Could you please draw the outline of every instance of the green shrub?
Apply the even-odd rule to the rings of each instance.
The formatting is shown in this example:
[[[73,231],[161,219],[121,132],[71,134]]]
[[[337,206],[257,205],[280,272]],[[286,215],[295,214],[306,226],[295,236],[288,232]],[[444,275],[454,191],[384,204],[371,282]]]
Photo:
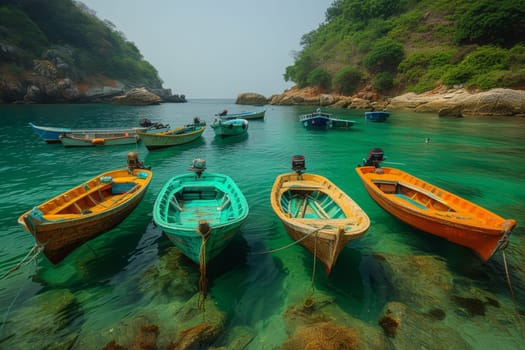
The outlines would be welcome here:
[[[308,75],[307,81],[310,86],[317,86],[321,88],[326,89],[330,88],[331,78],[328,72],[322,68],[318,67],[311,71]]]
[[[372,49],[364,58],[364,62],[365,66],[369,71],[374,72],[384,71],[391,72],[395,72],[399,64],[402,60],[404,56],[404,51],[403,46],[399,43],[387,38],[379,41],[374,45]]]
[[[498,1],[488,0],[480,0],[475,2],[459,17],[457,25],[456,36],[456,41],[461,44],[464,43],[474,43],[483,45],[488,44],[498,44],[506,47],[510,47],[518,43],[523,41],[523,33],[525,33],[525,0],[502,0]]]
[[[381,92],[383,92],[387,91],[393,87],[393,77],[391,73],[387,72],[382,72],[378,74],[373,78],[372,83],[373,88]]]
[[[345,94],[352,94],[357,88],[360,84],[363,78],[361,73],[358,68],[349,66],[345,66],[338,71],[334,76],[332,80],[332,84],[340,93]]]

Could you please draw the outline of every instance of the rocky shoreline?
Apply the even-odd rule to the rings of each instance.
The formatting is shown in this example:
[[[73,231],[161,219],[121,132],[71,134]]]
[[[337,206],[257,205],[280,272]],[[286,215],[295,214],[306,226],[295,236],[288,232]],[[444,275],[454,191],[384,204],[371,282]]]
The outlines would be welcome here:
[[[425,113],[435,113],[442,117],[491,116],[510,116],[525,117],[525,91],[501,88],[478,92],[470,92],[462,87],[452,88],[440,87],[428,92],[419,94],[407,93],[391,98],[382,97],[370,89],[362,91],[352,96],[347,96],[324,94],[314,88],[299,89],[294,87],[279,94],[274,94],[268,98],[256,93],[240,93],[235,103],[249,105],[267,104],[274,105],[306,105],[337,108],[360,109],[381,109],[418,112]]]
[[[172,94],[171,90],[156,86],[148,86],[135,82],[127,82],[111,79],[102,75],[85,77],[81,79],[77,77],[72,68],[54,56],[46,60],[34,60],[32,70],[12,71],[9,66],[0,64],[0,104],[22,104],[45,103],[49,104],[66,103],[109,103],[139,105],[147,105],[167,102],[180,103],[187,102],[185,95]],[[0,45],[0,58],[5,54],[5,48]]]

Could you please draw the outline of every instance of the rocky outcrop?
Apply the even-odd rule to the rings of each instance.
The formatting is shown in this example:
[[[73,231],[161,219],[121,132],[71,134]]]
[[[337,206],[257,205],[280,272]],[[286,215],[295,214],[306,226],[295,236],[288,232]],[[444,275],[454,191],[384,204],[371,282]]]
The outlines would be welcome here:
[[[462,88],[449,90],[443,89],[422,94],[409,93],[393,98],[388,106],[389,109],[398,110],[410,110],[416,112],[427,112],[438,113],[439,116],[451,116],[455,117],[472,116],[525,116],[525,91],[499,88],[481,92],[471,93]]]
[[[301,105],[324,106],[329,106],[335,108],[366,109],[373,107],[380,109],[386,108],[388,100],[383,98],[378,94],[372,91],[371,87],[367,87],[361,91],[351,96],[346,96],[334,94],[327,94],[323,93],[317,88],[308,87],[301,89],[295,87],[286,90],[281,94],[274,94],[269,99],[269,104],[276,105]]]
[[[267,101],[266,97],[260,94],[251,92],[247,92],[249,93],[242,93],[238,95],[235,103],[237,104],[246,105],[264,105],[268,102]]]
[[[162,98],[150,92],[144,88],[135,88],[128,91],[125,95],[117,96],[113,97],[111,101],[115,104],[128,105],[149,105],[160,104]]]
[[[408,93],[389,99],[381,96],[368,87],[351,96],[323,94],[318,89],[310,88],[299,89],[295,87],[285,91],[281,94],[272,95],[269,99],[269,104],[280,105],[298,105],[329,106],[335,108],[366,109],[374,108],[378,109],[403,110],[418,112],[436,113],[440,116],[452,116],[456,117],[469,116],[525,116],[525,91],[499,88],[481,92],[470,92],[463,88],[446,89],[444,86],[423,94]]]

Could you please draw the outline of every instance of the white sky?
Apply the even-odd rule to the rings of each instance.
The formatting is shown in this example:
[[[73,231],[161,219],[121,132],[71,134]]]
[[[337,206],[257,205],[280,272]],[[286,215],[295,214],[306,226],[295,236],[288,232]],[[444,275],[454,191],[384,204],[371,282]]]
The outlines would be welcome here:
[[[303,35],[317,28],[324,21],[326,9],[332,4],[333,0],[183,0],[80,0],[96,13],[98,19],[111,21],[119,31],[123,32],[128,41],[135,43],[145,59],[156,68],[164,83],[163,87],[172,89],[172,94],[185,94],[187,99],[198,98],[236,98],[239,93],[255,92],[268,97],[275,93],[280,93],[294,85],[284,81],[283,77],[286,67],[293,64],[293,52],[301,49],[300,40]]]

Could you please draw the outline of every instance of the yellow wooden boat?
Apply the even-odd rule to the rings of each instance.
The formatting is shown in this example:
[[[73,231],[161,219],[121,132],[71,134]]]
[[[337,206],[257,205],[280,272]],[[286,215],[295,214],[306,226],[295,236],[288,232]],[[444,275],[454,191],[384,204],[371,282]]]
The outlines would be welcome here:
[[[271,193],[271,204],[272,208],[283,224],[289,236],[300,244],[320,260],[329,274],[343,248],[351,241],[364,235],[370,225],[370,220],[366,214],[351,198],[328,179],[319,175],[302,173],[304,169],[304,156],[294,156],[292,160],[292,168],[295,172],[279,175],[274,182]]]
[[[33,235],[38,245],[42,246],[44,254],[52,263],[57,264],[74,250],[86,242],[112,229],[125,219],[141,201],[152,178],[152,172],[144,167],[139,160],[136,152],[129,152],[128,157],[128,168],[105,172],[41,204],[26,212],[19,217],[18,222],[23,228]]]
[[[378,166],[383,159],[383,151],[379,149],[372,149],[364,166],[355,168],[371,198],[381,207],[392,215],[405,223],[423,231],[443,238],[472,250],[484,261],[488,260],[496,251],[507,244],[512,230],[516,226],[516,221],[512,219],[505,219],[469,201],[411,175],[399,169]]]

